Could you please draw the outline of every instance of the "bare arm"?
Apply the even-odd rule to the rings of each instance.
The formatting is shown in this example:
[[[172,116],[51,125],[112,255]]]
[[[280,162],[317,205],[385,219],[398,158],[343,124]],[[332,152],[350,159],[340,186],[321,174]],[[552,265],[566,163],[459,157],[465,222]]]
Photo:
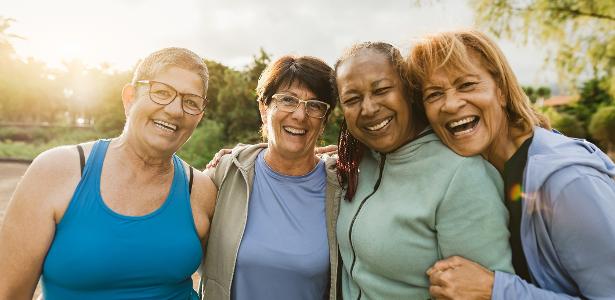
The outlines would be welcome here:
[[[194,172],[194,178],[191,199],[191,204],[195,224],[204,252],[211,220],[214,212],[217,194],[217,188],[209,177],[202,172],[195,169]]]
[[[0,230],[0,273],[3,277],[0,286],[0,299],[31,299],[42,270],[43,263],[54,236],[56,223],[60,220],[71,198],[80,177],[79,162],[76,149],[67,147],[51,149],[37,157],[28,169],[16,189],[10,201],[4,222]]]

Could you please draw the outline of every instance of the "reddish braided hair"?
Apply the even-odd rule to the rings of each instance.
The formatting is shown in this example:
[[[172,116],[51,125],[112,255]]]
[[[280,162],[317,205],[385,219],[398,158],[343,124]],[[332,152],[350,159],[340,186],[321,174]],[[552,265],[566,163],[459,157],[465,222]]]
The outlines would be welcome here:
[[[340,133],[338,139],[338,159],[336,163],[338,179],[342,184],[343,186],[347,186],[347,191],[345,197],[346,200],[351,201],[356,191],[358,183],[359,164],[363,156],[366,146],[358,140],[352,136],[350,132],[348,131],[345,119],[343,119],[340,129]]]

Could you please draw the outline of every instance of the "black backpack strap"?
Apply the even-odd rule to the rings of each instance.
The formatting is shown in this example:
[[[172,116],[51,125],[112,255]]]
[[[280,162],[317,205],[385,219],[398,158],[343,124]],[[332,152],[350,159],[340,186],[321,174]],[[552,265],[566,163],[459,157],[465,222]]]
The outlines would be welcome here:
[[[193,170],[192,166],[189,166],[189,194],[191,194],[193,182]]]
[[[81,145],[76,145],[79,155],[80,160],[80,164],[81,176],[83,176],[83,173],[85,165],[85,158],[84,151]]]

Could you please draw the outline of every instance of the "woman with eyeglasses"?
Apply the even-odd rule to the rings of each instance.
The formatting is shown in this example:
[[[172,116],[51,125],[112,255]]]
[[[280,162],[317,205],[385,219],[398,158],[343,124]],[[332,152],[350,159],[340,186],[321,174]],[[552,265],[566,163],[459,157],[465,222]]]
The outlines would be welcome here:
[[[42,276],[44,298],[48,300],[95,299],[197,299],[191,277],[200,264],[216,196],[216,189],[209,177],[193,169],[174,154],[185,143],[202,118],[207,102],[205,98],[208,85],[208,71],[201,57],[186,49],[168,48],[151,54],[142,61],[135,71],[132,83],[123,87],[122,96],[127,121],[122,134],[117,138],[51,149],[38,156],[29,167],[13,195],[0,234],[0,299],[32,299],[38,279]]]
[[[314,148],[336,103],[336,98],[331,83],[332,69],[320,59],[306,56],[284,56],[269,64],[260,77],[256,91],[262,123],[262,132],[267,144],[235,147],[231,154],[222,157],[216,167],[207,170],[218,188],[218,196],[203,268],[205,280],[201,287],[204,299],[262,300],[267,299],[336,299],[337,273],[337,244],[335,236],[335,222],[337,215],[336,195],[339,190],[335,169],[335,160],[323,161],[314,155]]]

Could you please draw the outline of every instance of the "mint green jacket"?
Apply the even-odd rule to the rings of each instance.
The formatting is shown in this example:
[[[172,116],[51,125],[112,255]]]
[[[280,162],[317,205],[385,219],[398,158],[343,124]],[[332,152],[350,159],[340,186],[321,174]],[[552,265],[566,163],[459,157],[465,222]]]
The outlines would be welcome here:
[[[381,155],[372,151],[367,151],[360,165],[358,188],[352,203],[342,199],[337,226],[338,241],[343,262],[342,279],[342,299],[356,300],[381,299],[430,299],[428,278],[425,273],[437,260],[455,255],[471,259],[492,270],[513,272],[507,225],[508,215],[502,199],[503,184],[500,175],[494,167],[480,157],[461,157],[442,144],[434,133],[415,140],[392,153],[386,155],[380,185],[373,194],[379,176]]]

